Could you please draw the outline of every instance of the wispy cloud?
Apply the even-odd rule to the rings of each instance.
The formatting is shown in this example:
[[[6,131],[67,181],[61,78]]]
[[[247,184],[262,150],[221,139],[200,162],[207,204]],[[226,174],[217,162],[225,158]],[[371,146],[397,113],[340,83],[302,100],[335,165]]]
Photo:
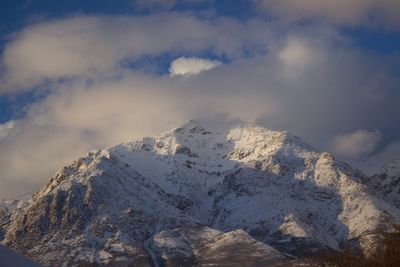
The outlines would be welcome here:
[[[254,0],[259,9],[285,20],[291,21],[295,21],[307,19],[316,19],[340,25],[348,25],[352,26],[363,25],[374,27],[379,26],[394,30],[400,30],[400,18],[398,15],[400,12],[400,2],[396,0],[338,0],[334,1],[324,0]]]

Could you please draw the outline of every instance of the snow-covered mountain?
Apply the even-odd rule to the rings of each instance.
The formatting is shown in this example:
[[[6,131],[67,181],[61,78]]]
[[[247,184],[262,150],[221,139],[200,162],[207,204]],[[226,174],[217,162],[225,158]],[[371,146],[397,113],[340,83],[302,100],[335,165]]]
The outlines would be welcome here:
[[[385,196],[379,186],[370,178],[346,164],[338,161],[330,153],[317,153],[298,138],[286,132],[273,131],[257,126],[239,125],[222,132],[209,131],[198,121],[192,121],[185,125],[161,135],[118,145],[112,148],[94,151],[58,171],[54,177],[22,207],[9,215],[10,224],[3,226],[5,244],[49,266],[67,266],[93,263],[110,266],[134,265],[141,266],[208,266],[225,263],[229,266],[244,259],[252,266],[271,266],[289,260],[293,265],[292,256],[306,256],[322,250],[339,249],[359,243],[366,234],[382,231],[391,231],[394,226],[400,223],[400,210],[396,202]]]

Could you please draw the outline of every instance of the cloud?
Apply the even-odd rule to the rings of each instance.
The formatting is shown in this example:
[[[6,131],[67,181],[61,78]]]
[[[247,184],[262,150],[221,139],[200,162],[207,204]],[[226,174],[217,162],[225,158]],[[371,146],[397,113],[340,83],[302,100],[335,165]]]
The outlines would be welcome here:
[[[221,65],[222,63],[221,61],[198,58],[192,57],[188,58],[180,57],[171,62],[170,69],[169,67],[170,74],[171,76],[188,75],[198,74],[198,73],[212,69]]]
[[[297,40],[292,40],[287,43],[287,44],[278,55],[280,59],[284,61],[286,64],[291,65],[305,64],[307,61],[310,57],[311,52],[306,45]]]
[[[200,4],[209,3],[207,4],[213,3],[217,0],[133,0],[135,7],[139,9],[140,10],[151,10],[152,12],[157,11],[161,11],[170,10],[177,6],[175,5],[181,4],[195,6]]]
[[[15,121],[13,120],[12,120],[0,125],[0,141],[8,136],[9,133],[11,132],[15,125]]]
[[[308,64],[312,62],[318,53],[313,49],[312,44],[306,42],[298,38],[292,37],[287,40],[285,45],[282,50],[278,53],[278,57],[284,62],[286,66],[297,69]]]
[[[381,55],[358,50],[332,28],[308,27],[295,31],[259,20],[240,22],[232,19],[222,18],[203,21],[187,14],[160,14],[146,17],[75,17],[41,23],[25,28],[7,44],[3,57],[3,63],[9,71],[1,78],[7,80],[9,87],[3,89],[10,93],[30,89],[33,82],[48,81],[41,88],[52,88],[46,96],[26,107],[27,112],[0,142],[0,181],[8,186],[0,188],[0,197],[13,195],[36,189],[47,181],[57,169],[94,148],[105,147],[149,135],[157,134],[178,126],[196,117],[234,119],[257,122],[268,128],[286,130],[300,136],[318,149],[331,149],[331,140],[339,134],[364,129],[379,129],[382,135],[382,145],[389,143],[400,136],[399,100],[399,58],[395,55]],[[150,57],[156,58],[161,54],[185,58],[209,54],[214,58],[228,57],[230,62],[185,80],[124,67],[122,63],[127,59],[134,60]]]
[[[265,37],[268,28],[264,22],[247,22],[253,27],[248,27],[246,23],[240,22],[233,19],[221,18],[201,20],[191,15],[170,13],[139,17],[77,16],[65,19],[39,23],[28,27],[19,33],[6,45],[2,59],[2,65],[5,71],[0,91],[6,92],[29,89],[44,82],[62,80],[79,77],[92,78],[108,78],[120,75],[125,68],[124,62],[135,62],[146,56],[154,56],[169,53],[193,54],[202,52],[207,50],[216,55],[234,58],[239,56],[247,51],[256,51],[266,48]]]
[[[337,135],[334,140],[334,148],[337,153],[342,156],[354,158],[358,158],[358,157],[370,154],[377,148],[379,143],[382,139],[382,134],[378,131],[358,130],[352,133],[344,134]]]
[[[354,25],[383,26],[392,29],[400,30],[400,18],[398,15],[400,12],[400,2],[396,0],[338,0],[334,1],[324,0],[255,0],[257,7],[282,19],[293,21],[313,18],[325,20],[337,24]]]
[[[134,0],[134,4],[135,4],[137,8],[147,10],[147,9],[168,10],[172,8],[176,5],[177,1],[175,0]]]
[[[382,170],[389,164],[400,161],[400,140],[396,139],[389,143],[376,153],[362,157],[358,158],[348,159],[348,162],[353,166],[361,170],[368,175],[372,175],[381,174],[385,171]]]

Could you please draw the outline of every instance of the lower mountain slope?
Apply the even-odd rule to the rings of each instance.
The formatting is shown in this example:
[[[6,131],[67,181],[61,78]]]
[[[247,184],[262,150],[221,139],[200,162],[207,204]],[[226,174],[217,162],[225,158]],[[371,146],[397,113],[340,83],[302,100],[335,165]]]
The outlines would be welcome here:
[[[180,228],[162,231],[154,236],[148,244],[149,248],[154,252],[154,260],[160,266],[237,266],[271,266],[275,263],[285,261],[286,257],[273,248],[261,242],[255,240],[242,230],[237,230],[226,233],[207,227],[194,226],[189,228]]]

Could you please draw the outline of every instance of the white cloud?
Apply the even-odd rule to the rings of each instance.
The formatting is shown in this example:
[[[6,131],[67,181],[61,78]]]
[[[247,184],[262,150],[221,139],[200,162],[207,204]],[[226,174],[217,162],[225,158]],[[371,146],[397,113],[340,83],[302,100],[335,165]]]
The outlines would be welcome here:
[[[245,51],[256,51],[267,46],[264,38],[268,33],[267,24],[263,22],[253,23],[252,27],[233,19],[217,18],[204,21],[190,15],[170,13],[140,17],[106,17],[80,16],[54,21],[41,23],[28,27],[15,36],[13,40],[6,45],[3,56],[2,61],[6,73],[0,86],[0,92],[28,89],[44,81],[69,78],[73,77],[110,78],[120,75],[123,70],[122,64],[124,60],[135,61],[144,56],[158,55],[169,52],[194,53],[207,50],[217,55],[222,55],[232,58],[238,57]]]
[[[286,65],[291,66],[301,66],[306,64],[312,60],[312,52],[310,47],[305,43],[298,39],[293,38],[288,40],[284,48],[279,52],[278,56]]]
[[[200,58],[190,57],[191,58],[180,57],[171,62],[170,69],[169,67],[170,74],[171,76],[186,75],[198,74],[198,73],[212,69],[221,65],[222,63],[221,61],[215,60],[204,59]]]
[[[334,148],[336,152],[340,155],[345,157],[356,158],[370,154],[375,151],[379,143],[382,139],[382,134],[378,131],[359,130],[352,133],[344,134],[337,135],[334,140]]]
[[[12,130],[14,127],[16,122],[13,120],[12,120],[0,125],[0,142],[3,138],[4,140]]]
[[[316,18],[339,24],[357,25],[384,26],[393,29],[400,30],[400,18],[398,15],[400,12],[400,1],[396,0],[334,0],[255,0],[258,7],[267,12],[275,15],[279,18],[291,21],[310,18]]]

